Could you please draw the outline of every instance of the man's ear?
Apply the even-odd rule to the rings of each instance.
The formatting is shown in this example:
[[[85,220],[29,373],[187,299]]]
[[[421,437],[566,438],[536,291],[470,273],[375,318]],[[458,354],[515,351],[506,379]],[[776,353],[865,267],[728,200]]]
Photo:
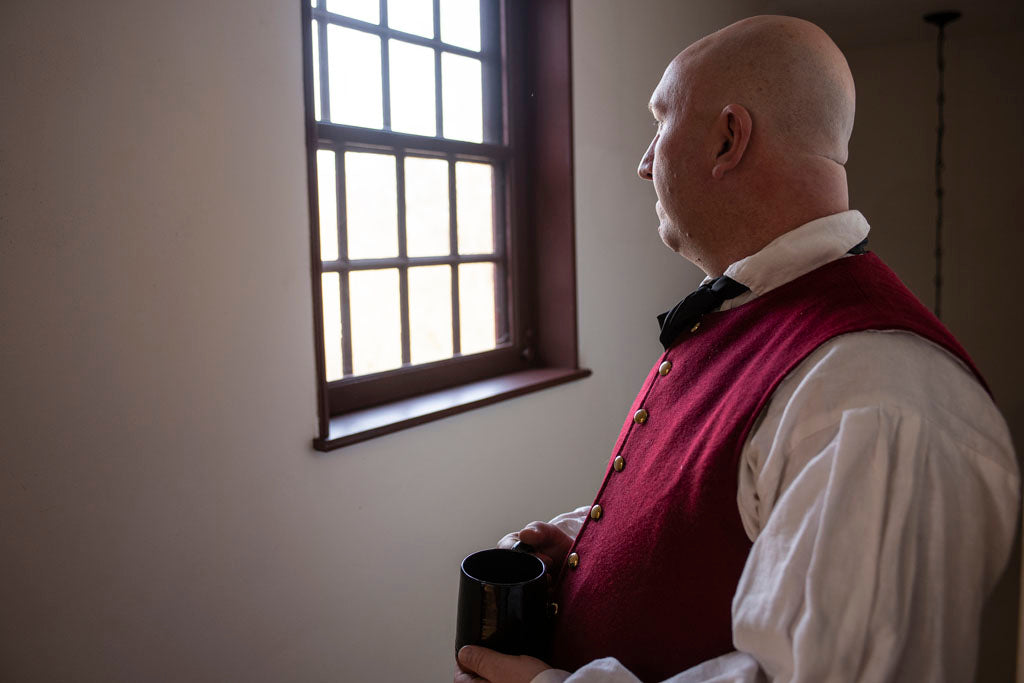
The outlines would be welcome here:
[[[719,147],[712,170],[712,178],[720,179],[739,164],[749,143],[752,129],[752,118],[744,106],[736,104],[727,104],[715,120],[714,131]]]

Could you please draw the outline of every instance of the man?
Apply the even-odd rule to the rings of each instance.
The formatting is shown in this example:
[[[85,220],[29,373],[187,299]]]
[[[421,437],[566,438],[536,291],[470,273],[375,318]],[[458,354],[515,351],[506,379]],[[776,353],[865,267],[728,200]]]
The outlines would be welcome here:
[[[661,318],[665,354],[656,362],[626,420],[594,504],[505,537],[501,547],[520,540],[533,546],[557,578],[551,661],[505,656],[476,646],[462,649],[455,681],[521,682],[670,680],[676,683],[704,681],[966,681],[973,676],[982,603],[1008,560],[1017,514],[1019,474],[1007,429],[965,351],[874,255],[862,249],[869,225],[849,207],[844,165],[853,124],[854,86],[845,58],[824,32],[808,22],[786,17],[757,17],[738,22],[691,45],[670,63],[650,102],[659,129],[640,164],[639,175],[655,183],[661,240],[707,273],[706,285]]]

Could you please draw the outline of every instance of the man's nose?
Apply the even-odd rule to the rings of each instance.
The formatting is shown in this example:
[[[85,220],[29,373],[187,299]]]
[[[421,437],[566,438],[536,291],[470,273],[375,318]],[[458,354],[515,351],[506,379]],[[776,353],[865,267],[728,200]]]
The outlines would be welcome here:
[[[640,178],[647,180],[653,180],[653,175],[652,171],[653,167],[653,153],[655,142],[653,139],[651,143],[645,152],[638,167],[637,172]]]

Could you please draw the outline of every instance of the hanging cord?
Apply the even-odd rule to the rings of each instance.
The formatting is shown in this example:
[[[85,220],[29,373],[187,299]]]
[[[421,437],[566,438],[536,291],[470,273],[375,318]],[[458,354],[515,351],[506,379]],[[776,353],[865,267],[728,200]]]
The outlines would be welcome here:
[[[945,93],[944,86],[945,62],[944,57],[945,25],[961,16],[960,12],[939,12],[925,15],[923,20],[938,26],[937,53],[938,82],[937,111],[938,117],[936,133],[935,187],[936,207],[935,241],[934,312],[937,317],[941,318],[942,287],[943,283],[942,272],[943,251],[942,246],[943,208],[944,189],[942,179],[944,167],[943,160],[943,142],[945,129],[944,114]]]

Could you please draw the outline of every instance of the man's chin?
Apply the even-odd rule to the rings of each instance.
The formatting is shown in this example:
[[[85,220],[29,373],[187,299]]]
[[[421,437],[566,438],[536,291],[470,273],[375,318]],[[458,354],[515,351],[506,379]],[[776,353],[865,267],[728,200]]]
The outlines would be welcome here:
[[[664,244],[673,251],[679,252],[680,243],[677,232],[673,226],[663,221],[658,225],[658,232],[661,239]]]
[[[693,258],[692,250],[692,244],[687,241],[673,225],[662,222],[658,229],[661,240],[669,249],[691,263],[704,270],[700,263]]]

